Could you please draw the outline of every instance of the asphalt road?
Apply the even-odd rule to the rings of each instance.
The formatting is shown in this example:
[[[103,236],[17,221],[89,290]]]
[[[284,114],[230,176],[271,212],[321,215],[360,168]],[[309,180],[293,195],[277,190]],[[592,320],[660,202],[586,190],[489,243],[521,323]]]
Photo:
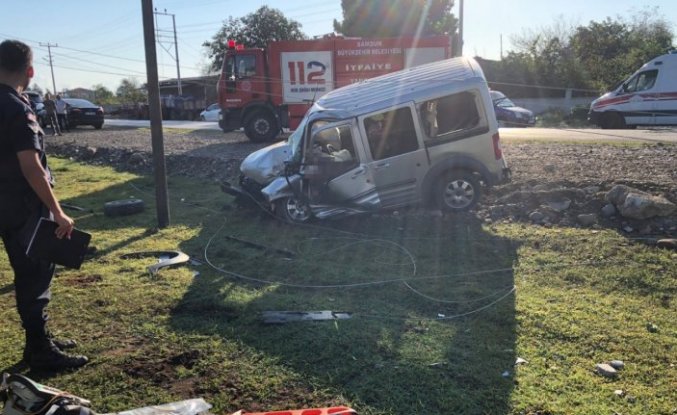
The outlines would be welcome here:
[[[625,130],[577,129],[535,128],[500,128],[501,139],[507,140],[516,139],[535,140],[558,141],[583,140],[604,141],[634,141],[657,142],[668,142],[677,143],[677,128],[660,128]],[[163,121],[163,128],[173,128],[193,130],[219,130],[218,122],[190,121]],[[150,127],[150,121],[144,120],[106,119],[106,125],[113,126]]]

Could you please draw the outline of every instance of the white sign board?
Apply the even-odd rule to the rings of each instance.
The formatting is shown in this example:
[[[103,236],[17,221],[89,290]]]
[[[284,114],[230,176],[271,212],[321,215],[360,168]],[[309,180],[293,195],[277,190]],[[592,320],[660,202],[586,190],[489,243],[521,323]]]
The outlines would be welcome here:
[[[284,103],[307,103],[312,102],[333,89],[334,83],[333,75],[334,71],[331,51],[315,51],[311,52],[283,52],[281,55],[281,69],[283,84],[283,95]]]

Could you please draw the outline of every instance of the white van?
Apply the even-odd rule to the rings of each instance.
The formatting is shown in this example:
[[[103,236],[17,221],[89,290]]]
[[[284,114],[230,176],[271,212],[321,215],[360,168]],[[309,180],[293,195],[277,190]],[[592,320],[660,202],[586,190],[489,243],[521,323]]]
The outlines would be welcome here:
[[[456,58],[415,67],[374,78],[337,89],[320,98],[310,109],[298,128],[287,140],[254,152],[242,162],[239,187],[224,183],[223,190],[234,195],[246,193],[268,205],[286,221],[303,222],[314,217],[319,219],[423,203],[428,203],[450,212],[466,210],[475,205],[481,193],[480,185],[489,186],[508,180],[510,173],[500,147],[497,122],[486,79],[477,62],[468,58]]]
[[[677,125],[677,50],[673,50],[669,53],[655,58],[644,65],[627,80],[623,82],[612,91],[605,94],[592,102],[589,114],[590,122],[599,126],[604,129],[614,129],[633,128],[637,126],[660,126]]]

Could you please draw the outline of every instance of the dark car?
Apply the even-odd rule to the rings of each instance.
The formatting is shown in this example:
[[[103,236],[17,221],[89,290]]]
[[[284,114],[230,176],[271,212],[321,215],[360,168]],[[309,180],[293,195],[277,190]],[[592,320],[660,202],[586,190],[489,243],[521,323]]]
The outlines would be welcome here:
[[[500,91],[490,91],[491,97],[498,122],[500,127],[512,127],[510,126],[524,127],[533,126],[535,123],[535,117],[532,111],[515,105],[515,104]]]
[[[67,120],[69,128],[73,128],[79,125],[90,125],[97,129],[101,129],[104,123],[104,113],[103,108],[84,99],[70,98],[63,98],[67,105]]]
[[[33,91],[24,91],[24,93],[28,98],[31,104],[32,109],[36,112],[36,114],[43,110],[44,106],[42,95],[40,93]]]

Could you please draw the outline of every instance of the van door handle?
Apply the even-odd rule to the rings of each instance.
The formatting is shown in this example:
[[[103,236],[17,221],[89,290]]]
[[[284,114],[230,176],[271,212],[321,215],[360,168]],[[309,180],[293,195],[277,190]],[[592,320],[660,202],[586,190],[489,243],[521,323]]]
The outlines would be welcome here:
[[[351,179],[354,179],[361,175],[365,173],[366,169],[363,167],[362,167],[354,173],[351,177]]]
[[[376,170],[390,167],[390,163],[386,162],[382,163],[380,163],[375,166]]]

